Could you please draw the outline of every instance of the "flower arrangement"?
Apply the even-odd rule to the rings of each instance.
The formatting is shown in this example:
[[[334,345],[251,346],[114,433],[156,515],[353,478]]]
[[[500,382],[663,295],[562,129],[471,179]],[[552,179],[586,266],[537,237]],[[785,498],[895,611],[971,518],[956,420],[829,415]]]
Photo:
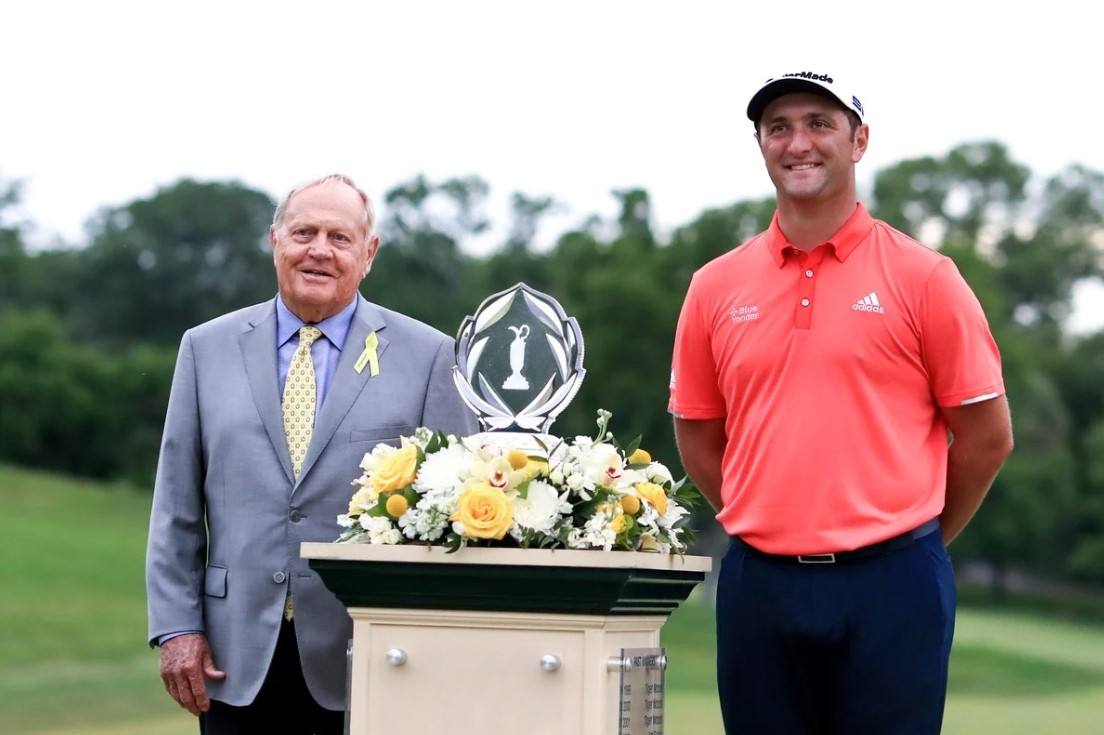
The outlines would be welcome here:
[[[451,552],[471,544],[528,548],[610,549],[683,553],[692,537],[688,508],[696,502],[696,491],[686,478],[675,482],[669,470],[639,447],[639,438],[623,448],[608,430],[611,412],[599,409],[597,437],[581,437],[549,447],[539,443],[544,452],[539,455],[493,445],[479,435],[461,438],[421,428],[401,440],[401,447],[381,444],[364,456],[347,513],[338,516],[338,524],[345,529],[336,541],[340,543],[447,545]]]

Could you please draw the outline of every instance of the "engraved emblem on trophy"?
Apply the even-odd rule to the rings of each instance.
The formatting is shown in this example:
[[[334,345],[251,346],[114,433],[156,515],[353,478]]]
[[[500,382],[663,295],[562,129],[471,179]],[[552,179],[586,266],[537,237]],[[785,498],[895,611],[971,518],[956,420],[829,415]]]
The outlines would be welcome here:
[[[547,433],[555,417],[564,410],[579,390],[584,374],[582,333],[576,320],[566,315],[561,305],[550,296],[519,283],[512,288],[488,297],[472,315],[463,320],[456,339],[456,361],[453,377],[462,398],[477,415],[489,441],[512,442],[511,446],[539,450],[539,442],[555,441]]]
[[[515,336],[510,346],[509,359],[512,372],[501,387],[506,390],[529,390],[529,381],[520,373],[524,366],[526,342],[525,341],[529,334],[529,326],[524,324],[520,326],[508,326],[509,330],[513,332]]]

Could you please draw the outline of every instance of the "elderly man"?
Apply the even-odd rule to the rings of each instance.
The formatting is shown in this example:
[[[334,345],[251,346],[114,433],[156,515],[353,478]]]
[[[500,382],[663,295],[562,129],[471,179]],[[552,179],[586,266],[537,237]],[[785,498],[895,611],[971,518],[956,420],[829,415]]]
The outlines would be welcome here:
[[[370,198],[345,176],[331,175],[294,188],[278,205],[270,232],[278,284],[276,298],[220,317],[186,331],[181,342],[166,418],[152,507],[146,566],[150,642],[161,647],[161,676],[171,697],[199,718],[200,731],[209,735],[268,733],[335,735],[343,731],[347,642],[352,624],[344,608],[298,555],[301,541],[332,541],[339,533],[335,517],[345,511],[361,457],[378,442],[393,441],[422,425],[461,435],[477,429],[475,417],[460,399],[452,381],[454,340],[431,327],[366,301],[357,290],[370,269],[379,245]]]

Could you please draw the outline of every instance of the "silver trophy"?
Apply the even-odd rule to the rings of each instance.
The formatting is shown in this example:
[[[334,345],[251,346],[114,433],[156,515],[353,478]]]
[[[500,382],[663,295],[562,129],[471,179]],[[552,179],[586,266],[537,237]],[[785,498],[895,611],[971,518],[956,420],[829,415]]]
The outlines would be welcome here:
[[[490,441],[531,449],[555,440],[547,434],[556,416],[563,411],[578,392],[585,373],[583,366],[584,349],[582,334],[576,319],[567,316],[559,303],[549,296],[520,283],[510,289],[487,297],[473,315],[465,318],[457,335],[454,381],[464,401],[477,415]]]

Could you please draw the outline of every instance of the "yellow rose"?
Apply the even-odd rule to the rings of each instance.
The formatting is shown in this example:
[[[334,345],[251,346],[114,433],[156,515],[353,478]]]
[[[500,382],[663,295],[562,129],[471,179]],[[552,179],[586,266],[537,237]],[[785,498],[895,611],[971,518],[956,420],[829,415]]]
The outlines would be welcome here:
[[[648,452],[638,447],[626,460],[628,464],[648,464],[652,462],[652,457]]]
[[[641,505],[639,498],[634,495],[626,495],[621,498],[621,507],[626,514],[633,515],[639,512]]]
[[[475,539],[490,539],[501,540],[513,522],[513,505],[502,490],[484,482],[473,485],[462,492],[458,499],[457,510],[449,519],[461,523],[464,528],[464,536]]]
[[[667,511],[667,497],[662,487],[653,483],[637,483],[635,487],[637,494],[655,508],[660,515],[665,515]]]
[[[622,532],[626,525],[626,516],[623,514],[618,514],[611,521],[611,527],[614,532],[618,534]]]
[[[386,512],[393,518],[397,519],[405,513],[409,508],[409,504],[405,497],[400,493],[391,493],[385,503]]]
[[[414,480],[417,469],[418,450],[414,444],[408,444],[381,459],[371,479],[373,489],[377,494],[400,489],[410,484]]]
[[[358,515],[363,512],[365,508],[371,507],[376,502],[378,495],[371,487],[362,487],[355,492],[350,500],[348,513],[351,515]]]

